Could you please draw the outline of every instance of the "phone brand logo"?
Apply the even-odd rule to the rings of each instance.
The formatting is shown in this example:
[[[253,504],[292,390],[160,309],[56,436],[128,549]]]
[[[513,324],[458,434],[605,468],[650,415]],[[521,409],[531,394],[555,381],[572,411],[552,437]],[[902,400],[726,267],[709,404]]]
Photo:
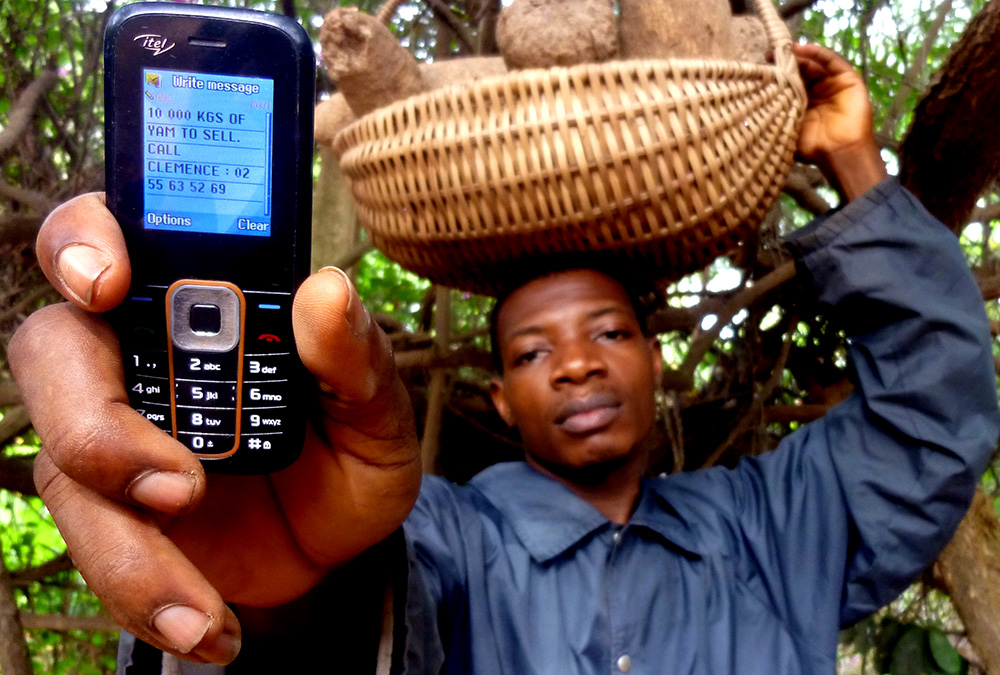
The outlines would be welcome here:
[[[133,37],[133,41],[142,40],[142,47],[147,50],[153,52],[154,55],[159,55],[172,49],[175,45],[175,43],[160,35],[156,34],[144,34]]]

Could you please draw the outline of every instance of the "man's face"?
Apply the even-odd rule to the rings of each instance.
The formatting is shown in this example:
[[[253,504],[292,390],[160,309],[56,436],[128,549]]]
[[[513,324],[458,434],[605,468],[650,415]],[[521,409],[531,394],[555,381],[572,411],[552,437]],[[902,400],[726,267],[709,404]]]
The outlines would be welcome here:
[[[592,270],[574,270],[531,281],[509,296],[497,316],[497,337],[504,374],[490,385],[493,400],[503,419],[520,430],[529,460],[559,474],[560,469],[576,470],[630,460],[654,422],[654,389],[659,385],[662,365],[657,342],[644,336],[626,292],[614,279]]]

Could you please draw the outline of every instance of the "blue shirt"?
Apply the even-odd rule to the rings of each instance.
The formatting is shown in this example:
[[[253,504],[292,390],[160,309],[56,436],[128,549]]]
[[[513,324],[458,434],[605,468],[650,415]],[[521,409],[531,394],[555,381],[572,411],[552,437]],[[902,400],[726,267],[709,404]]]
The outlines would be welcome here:
[[[405,672],[500,675],[631,673],[793,674],[834,673],[838,630],[889,602],[937,556],[966,510],[998,435],[997,395],[984,305],[954,236],[891,178],[867,195],[798,233],[791,241],[822,302],[834,308],[849,333],[857,391],[823,418],[785,439],[776,451],[742,461],[735,470],[717,468],[647,480],[629,524],[619,528],[561,484],[518,462],[491,467],[460,488],[430,477],[404,529],[411,550],[406,615]]]
[[[937,556],[966,510],[1000,430],[989,330],[983,303],[954,236],[893,179],[887,179],[866,195],[799,232],[788,242],[821,300],[848,331],[856,391],[827,415],[785,439],[777,450],[741,462],[735,470],[717,468],[647,480],[628,525],[620,528],[561,485],[519,462],[491,467],[462,488],[429,477],[404,528],[408,561],[395,634],[394,673],[460,675],[590,675],[595,673],[753,675],[834,673],[838,628],[866,616],[896,596]],[[316,649],[337,664],[337,648],[313,638],[283,641],[285,653]],[[336,592],[320,604],[331,614],[354,611]],[[125,635],[120,664],[123,669],[139,651]],[[217,673],[223,669],[184,664],[183,673]],[[131,665],[127,673],[148,671]]]

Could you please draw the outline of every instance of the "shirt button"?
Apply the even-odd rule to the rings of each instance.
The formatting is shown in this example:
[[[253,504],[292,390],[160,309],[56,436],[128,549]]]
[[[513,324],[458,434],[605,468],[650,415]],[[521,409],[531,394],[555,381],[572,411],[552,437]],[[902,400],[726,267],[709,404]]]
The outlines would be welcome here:
[[[621,529],[616,529],[613,533],[613,540],[615,544],[620,544],[623,534]],[[622,672],[627,672],[626,670]]]
[[[628,673],[630,671],[632,663],[629,655],[626,654],[619,657],[617,661],[617,666],[620,672],[624,673]]]

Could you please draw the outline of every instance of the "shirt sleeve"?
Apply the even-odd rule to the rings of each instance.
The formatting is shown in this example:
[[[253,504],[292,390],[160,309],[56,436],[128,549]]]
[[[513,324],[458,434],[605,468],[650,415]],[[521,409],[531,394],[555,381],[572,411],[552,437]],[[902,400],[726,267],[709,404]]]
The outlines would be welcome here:
[[[893,179],[887,179],[861,198],[797,233],[789,243],[820,301],[847,333],[856,392],[821,419],[786,439],[778,451],[744,463],[730,476],[741,535],[762,577],[762,592],[792,623],[805,627],[838,600],[841,624],[853,623],[892,600],[938,555],[965,514],[978,481],[995,446],[998,433],[997,394],[988,325],[982,299],[955,237]]]

